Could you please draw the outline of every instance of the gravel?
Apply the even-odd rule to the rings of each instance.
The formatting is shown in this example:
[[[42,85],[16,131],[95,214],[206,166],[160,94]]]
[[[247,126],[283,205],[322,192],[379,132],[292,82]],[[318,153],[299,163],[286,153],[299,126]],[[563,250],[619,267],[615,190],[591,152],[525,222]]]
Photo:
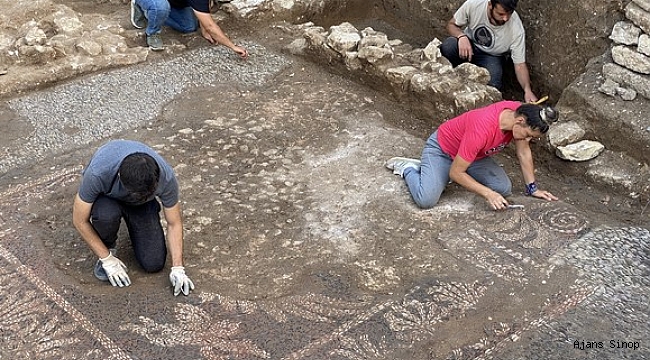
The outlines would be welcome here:
[[[0,160],[0,173],[43,159],[47,156],[69,150],[112,135],[119,132],[145,125],[157,116],[165,104],[176,97],[185,89],[195,86],[215,86],[219,84],[235,84],[239,87],[259,86],[287,66],[290,60],[280,55],[271,53],[259,44],[246,43],[250,56],[245,62],[228,49],[221,46],[200,48],[166,60],[127,67],[80,78],[70,82],[10,100],[7,105],[34,126],[34,134],[17,147],[9,150]]]

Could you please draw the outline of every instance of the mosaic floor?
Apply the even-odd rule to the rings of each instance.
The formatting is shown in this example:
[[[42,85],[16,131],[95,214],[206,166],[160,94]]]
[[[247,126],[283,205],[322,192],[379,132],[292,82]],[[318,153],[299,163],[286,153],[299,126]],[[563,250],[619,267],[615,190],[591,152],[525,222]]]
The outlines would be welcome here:
[[[525,312],[526,318],[510,318],[507,323],[495,319],[509,312],[494,308],[495,320],[478,313],[511,297],[525,296],[530,289],[526,284],[544,276],[544,272],[553,272],[553,266],[541,261],[565,240],[576,236],[588,223],[573,212],[571,225],[553,221],[558,214],[569,209],[541,204],[535,209],[511,218],[513,223],[499,228],[476,230],[477,223],[486,223],[480,216],[467,232],[448,233],[440,239],[451,253],[461,259],[474,259],[476,269],[467,272],[477,279],[451,281],[430,278],[429,282],[403,289],[402,293],[334,296],[321,293],[310,293],[266,299],[244,300],[200,290],[188,298],[174,299],[162,290],[144,297],[149,300],[145,304],[135,288],[124,294],[107,287],[81,290],[57,269],[53,272],[46,253],[25,245],[25,234],[33,233],[26,224],[18,225],[11,220],[29,218],[30,214],[21,214],[21,204],[36,203],[50,189],[71,186],[76,182],[79,167],[61,170],[3,192],[4,206],[0,250],[0,279],[7,295],[0,297],[3,309],[0,323],[4,340],[2,358],[21,359],[152,359],[183,358],[202,359],[381,359],[411,356],[424,358],[481,359],[516,341],[527,331],[547,323],[583,301],[593,291],[587,287],[560,290],[541,304],[539,313]],[[443,355],[430,348],[441,341],[449,351]],[[503,284],[509,284],[517,294],[503,294]],[[422,212],[426,222],[437,214]],[[460,339],[449,332],[465,330]],[[482,271],[488,272],[491,276],[476,276]]]

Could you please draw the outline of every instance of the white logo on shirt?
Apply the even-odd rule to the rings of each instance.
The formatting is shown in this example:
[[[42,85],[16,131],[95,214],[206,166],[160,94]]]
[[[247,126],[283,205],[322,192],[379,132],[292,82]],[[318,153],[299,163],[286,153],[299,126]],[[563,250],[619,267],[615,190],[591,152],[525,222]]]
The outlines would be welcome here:
[[[494,44],[494,34],[490,28],[485,26],[480,26],[474,30],[473,38],[476,43],[477,44],[486,48],[491,48]]]

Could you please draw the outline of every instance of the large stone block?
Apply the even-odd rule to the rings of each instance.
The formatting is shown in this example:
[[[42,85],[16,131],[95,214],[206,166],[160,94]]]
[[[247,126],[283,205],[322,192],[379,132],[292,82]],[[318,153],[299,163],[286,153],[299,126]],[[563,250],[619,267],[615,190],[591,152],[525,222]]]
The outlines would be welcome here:
[[[89,56],[99,56],[102,52],[102,45],[94,40],[87,37],[79,38],[76,44],[76,48],[81,54]]]
[[[628,21],[621,21],[616,23],[612,30],[612,32],[609,37],[613,41],[618,44],[630,45],[634,45],[638,43],[642,30],[638,27]]]
[[[650,33],[650,13],[639,6],[633,2],[630,2],[625,9],[625,13],[626,17],[630,20],[636,25],[640,27],[645,33]]]
[[[600,154],[604,149],[604,145],[596,141],[586,140],[582,140],[582,141],[564,146],[557,147],[556,151],[556,155],[561,158],[565,160],[578,162],[591,160]]]
[[[22,61],[26,64],[46,64],[56,58],[57,54],[56,50],[50,46],[35,45],[33,46],[26,45],[22,45],[18,47],[18,52],[22,57]]]
[[[368,46],[383,47],[387,46],[389,41],[387,35],[381,32],[375,30],[369,27],[361,31],[361,35],[362,37],[359,43],[359,49]]]
[[[455,68],[456,73],[461,77],[465,79],[485,85],[489,83],[490,77],[489,71],[485,68],[467,62],[461,64]]]
[[[308,28],[303,32],[303,36],[308,42],[310,44],[314,47],[318,48],[323,47],[327,40],[327,32],[324,28],[317,26]]]
[[[598,90],[603,93],[605,94],[613,97],[617,94],[616,89],[621,85],[609,78],[606,78],[604,82],[599,86]]]
[[[439,47],[441,45],[441,41],[439,39],[435,38],[432,41],[427,44],[423,51],[423,55],[425,59],[433,61],[438,61],[438,59],[442,57]]]
[[[275,12],[280,12],[285,10],[289,10],[293,9],[295,5],[296,5],[294,0],[273,0],[271,4],[272,8]]]
[[[639,52],[646,55],[646,56],[650,56],[650,37],[646,34],[642,34],[639,38],[638,49],[637,47],[638,52]]]
[[[62,55],[65,56],[74,54],[76,52],[76,48],[77,38],[72,37],[62,34],[58,34],[51,37],[48,41],[48,45],[52,46],[54,49]]]
[[[358,44],[361,39],[361,37],[357,29],[351,24],[346,22],[339,25],[330,27],[330,33],[327,37],[326,43],[330,47],[342,55],[349,51],[356,51]]]
[[[612,57],[614,62],[629,69],[642,74],[650,74],[650,58],[628,47],[621,45],[612,48]]]
[[[363,69],[364,65],[358,55],[360,54],[357,52],[346,52],[343,58],[343,62],[348,70],[353,71],[355,71]]]
[[[647,11],[650,12],[650,0],[632,0],[635,4]]]
[[[115,34],[107,30],[94,30],[89,33],[91,39],[98,43],[102,45],[102,53],[107,55],[125,52],[129,48],[124,37],[120,35]]]
[[[407,88],[412,78],[415,74],[420,73],[418,69],[412,66],[401,66],[399,67],[389,68],[386,72],[386,76],[389,81],[394,87],[401,88]]]
[[[569,121],[567,122],[559,123],[553,126],[551,126],[548,132],[547,137],[551,146],[555,147],[562,146],[582,140],[586,132],[579,124],[573,121]]]
[[[428,61],[421,63],[420,68],[425,71],[442,75],[455,71],[451,64],[447,62],[447,63]],[[441,60],[446,60],[445,58],[441,58]]]
[[[599,157],[589,162],[589,167],[586,173],[587,177],[597,182],[615,186],[619,186],[629,190],[635,189],[637,184],[641,183],[648,176],[647,171],[641,171],[638,165],[638,161],[631,157],[610,151],[604,150]]]
[[[380,61],[385,60],[392,59],[394,55],[391,49],[386,48],[382,47],[372,46],[368,46],[361,48],[358,52],[358,57],[365,60],[369,63],[374,64]]]
[[[149,49],[144,47],[130,48],[126,52],[103,56],[102,58],[97,60],[102,65],[128,65],[137,63],[145,61],[147,58],[149,53]]]
[[[430,84],[434,81],[436,77],[434,75],[426,73],[420,73],[418,74],[414,74],[411,78],[410,82],[411,88],[414,92],[425,92],[429,88]]]
[[[609,63],[604,65],[603,66],[603,75],[607,78],[609,78],[618,83],[634,89],[638,93],[647,99],[650,99],[650,76],[643,76],[616,64]]]
[[[464,88],[463,91],[453,94],[454,104],[459,112],[465,112],[485,105],[496,101],[501,100],[501,93],[496,88],[478,83],[471,84],[467,84]]]

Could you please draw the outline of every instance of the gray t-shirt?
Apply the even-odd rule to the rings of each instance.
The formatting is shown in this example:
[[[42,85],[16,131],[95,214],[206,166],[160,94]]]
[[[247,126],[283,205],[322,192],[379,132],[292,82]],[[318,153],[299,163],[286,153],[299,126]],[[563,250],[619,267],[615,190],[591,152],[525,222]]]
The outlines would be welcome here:
[[[490,23],[488,16],[488,2],[491,0],[467,0],[456,12],[454,16],[454,23],[461,28],[465,27],[464,32],[473,42],[480,49],[489,54],[498,56],[506,53],[510,50],[513,63],[517,64],[526,62],[525,53],[525,31],[522,23],[516,11],[504,25],[495,26]]]
[[[157,163],[160,170],[160,176],[157,188],[155,192],[147,202],[158,196],[164,207],[170,208],[178,202],[179,196],[179,190],[178,183],[172,168],[159,154],[145,144],[136,141],[124,140],[112,140],[102,146],[96,151],[87,167],[82,172],[82,178],[78,193],[83,202],[91,203],[95,202],[99,195],[103,195],[121,201],[128,202],[128,192],[120,182],[117,175],[120,166],[124,158],[133,153],[144,153],[150,155]]]

